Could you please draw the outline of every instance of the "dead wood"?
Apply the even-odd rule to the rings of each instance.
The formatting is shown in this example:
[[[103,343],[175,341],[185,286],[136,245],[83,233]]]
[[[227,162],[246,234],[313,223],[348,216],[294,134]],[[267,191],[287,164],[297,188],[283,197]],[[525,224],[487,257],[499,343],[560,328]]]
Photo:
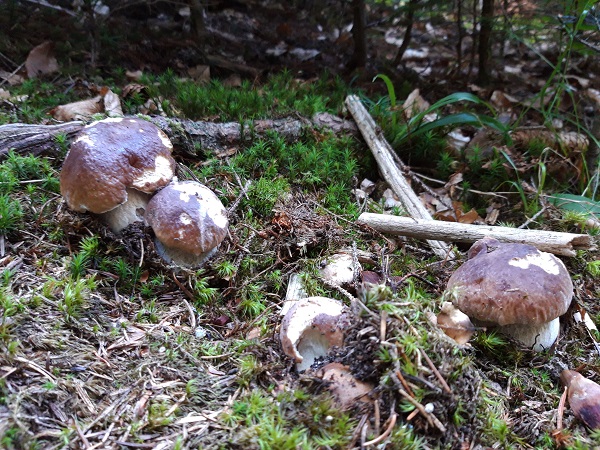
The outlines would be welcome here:
[[[83,126],[83,122],[77,121],[54,125],[8,124],[0,126],[0,160],[11,150],[19,154],[29,154],[38,155],[44,153],[50,153],[56,146],[56,136],[60,134],[65,134],[68,138],[72,138]]]
[[[507,227],[464,224],[460,223],[417,219],[380,214],[364,213],[358,217],[358,223],[365,224],[381,232],[423,239],[432,239],[455,242],[470,243],[487,236],[495,238],[502,242],[522,243],[532,245],[543,251],[565,256],[576,256],[576,250],[591,250],[595,248],[592,238],[586,234],[578,234],[539,230],[520,229]]]
[[[273,120],[255,120],[242,124],[235,122],[217,123],[168,118],[157,116],[148,118],[166,133],[173,142],[176,151],[191,156],[198,156],[198,151],[207,150],[213,152],[219,157],[234,154],[239,146],[251,143],[254,139],[263,137],[274,131],[290,142],[299,138],[306,129],[322,129],[337,133],[356,133],[356,128],[353,123],[327,113],[318,113],[311,119],[292,117]],[[69,140],[84,126],[83,122],[75,121],[55,125],[9,124],[0,126],[0,160],[11,150],[19,154],[51,154],[56,149],[56,135],[65,134]]]
[[[393,150],[376,125],[373,119],[356,96],[348,96],[345,102],[346,106],[353,116],[366,142],[370,148],[378,164],[381,174],[399,198],[407,212],[412,218],[433,221],[433,219],[419,198],[410,186],[395,161],[393,155]],[[452,258],[456,257],[450,246],[444,242],[437,240],[427,240],[428,243],[436,255],[442,258]]]

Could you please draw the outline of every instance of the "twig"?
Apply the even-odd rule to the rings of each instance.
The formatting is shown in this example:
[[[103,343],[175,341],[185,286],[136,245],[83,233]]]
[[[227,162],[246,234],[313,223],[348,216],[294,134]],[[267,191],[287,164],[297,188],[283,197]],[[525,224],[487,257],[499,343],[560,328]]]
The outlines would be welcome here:
[[[526,219],[528,220],[516,228],[521,229],[526,229],[528,225],[532,223],[533,222],[547,210],[548,206],[546,204],[545,206],[530,218]]]
[[[175,273],[173,271],[172,275],[174,280],[177,285],[188,298],[192,303],[195,299],[194,295],[178,280]]]
[[[563,418],[566,400],[567,396],[568,388],[565,386],[559,402],[557,413],[557,431],[562,431],[563,427]]]
[[[449,394],[453,394],[449,386],[438,370],[435,366],[432,361],[426,353],[426,352],[420,349],[419,350],[425,359],[430,368],[442,386],[445,391]]]
[[[379,231],[391,234],[431,240],[431,239],[458,242],[471,243],[484,237],[491,237],[503,242],[524,243],[533,245],[540,250],[564,256],[575,256],[578,249],[589,250],[595,248],[594,242],[589,234],[578,234],[552,231],[525,229],[517,229],[508,227],[465,224],[461,223],[419,219],[372,213],[362,213],[357,220],[357,223],[362,223]]]
[[[390,376],[396,383],[396,389],[400,395],[416,407],[423,416],[428,422],[432,426],[438,428],[442,433],[446,433],[446,427],[433,414],[429,413],[425,410],[424,406],[407,393],[402,387],[400,382],[395,373]]]
[[[392,413],[392,414],[388,420],[389,420],[389,424],[385,431],[379,436],[371,441],[367,441],[362,445],[367,446],[375,445],[385,440],[391,433],[396,423],[397,417],[397,413]]]
[[[17,67],[14,71],[4,78],[4,80],[0,81],[0,86],[4,85],[8,80],[18,72],[23,67],[25,63],[23,63]]]
[[[72,417],[72,423],[78,435],[82,442],[85,449],[89,449],[90,448],[90,444],[86,437],[79,426],[75,417]]]
[[[401,201],[405,209],[412,217],[432,221],[432,217],[419,198],[412,189],[392,156],[394,152],[390,145],[384,137],[382,132],[357,96],[351,95],[345,99],[345,105],[353,116],[364,139],[376,160],[383,177]],[[426,241],[437,256],[443,259],[449,258],[453,259],[458,256],[449,245],[441,241],[430,239]]]
[[[193,330],[195,330],[197,325],[196,323],[196,319],[195,314],[189,302],[185,299],[184,298],[184,303],[190,315],[190,325]]]
[[[242,185],[238,175],[234,172],[236,179],[240,183],[241,190],[237,198],[227,210],[227,215],[229,216],[233,214],[239,205],[243,197],[247,197],[247,192],[250,186],[251,186],[252,180],[247,180],[246,183]]]

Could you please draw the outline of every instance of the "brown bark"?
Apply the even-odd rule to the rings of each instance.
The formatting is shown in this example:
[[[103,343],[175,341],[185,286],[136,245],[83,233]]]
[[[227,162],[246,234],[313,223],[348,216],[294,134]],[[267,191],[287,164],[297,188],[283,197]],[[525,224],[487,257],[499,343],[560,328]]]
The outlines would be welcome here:
[[[300,138],[306,128],[316,128],[329,130],[335,133],[357,133],[356,127],[353,123],[327,113],[318,113],[311,119],[292,117],[274,120],[258,120],[242,125],[236,122],[223,123],[199,122],[189,120],[165,118],[157,116],[148,118],[166,133],[173,142],[176,151],[190,156],[197,156],[197,149],[213,151],[219,157],[235,153],[238,147],[249,144],[257,137],[265,136],[267,132],[277,132],[287,140],[292,141]],[[0,160],[11,150],[21,154],[53,154],[56,150],[56,135],[65,134],[69,140],[84,126],[84,122],[69,122],[56,125],[9,124],[0,126]]]
[[[482,4],[479,39],[479,47],[478,51],[479,55],[479,67],[478,82],[483,85],[489,84],[490,80],[490,66],[491,44],[491,37],[493,28],[494,16],[494,0],[483,0]]]
[[[412,30],[414,22],[414,17],[416,9],[418,4],[418,0],[410,0],[407,6],[407,12],[405,33],[403,39],[402,43],[398,50],[393,62],[396,65],[400,64],[404,54],[408,48],[410,44],[412,36]]]
[[[352,60],[352,64],[356,67],[364,67],[366,64],[367,56],[366,33],[366,12],[364,0],[353,0],[352,4],[353,12],[353,26],[352,31],[354,43],[354,52]]]

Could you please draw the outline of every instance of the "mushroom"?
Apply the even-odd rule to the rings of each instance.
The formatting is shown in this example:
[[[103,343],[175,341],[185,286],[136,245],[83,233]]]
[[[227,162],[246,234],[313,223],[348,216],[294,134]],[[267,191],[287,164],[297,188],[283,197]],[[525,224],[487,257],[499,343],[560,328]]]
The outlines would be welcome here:
[[[177,181],[168,185],[152,197],[146,208],[145,221],[154,231],[156,238],[155,243],[157,252],[166,262],[185,267],[197,267],[201,265],[216,252],[218,246],[228,233],[228,220],[224,206],[215,194],[207,187],[195,181]]]
[[[350,288],[354,280],[354,271],[355,265],[353,257],[351,254],[343,253],[339,253],[333,255],[322,262],[321,265],[320,273],[323,279],[327,282],[347,289]],[[360,271],[360,264],[358,264],[358,268]]]
[[[166,134],[150,122],[136,118],[110,118],[95,122],[83,128],[72,144],[63,164],[60,177],[60,190],[68,206],[75,211],[99,214],[114,232],[119,232],[128,225],[137,221],[143,221],[144,211],[152,193],[169,183],[174,176],[176,164],[171,155],[173,146]]]
[[[352,374],[349,367],[340,363],[334,362],[324,366],[318,371],[318,376],[325,381],[329,382],[328,388],[340,408],[344,410],[353,408],[357,401],[367,403],[371,403],[372,399],[367,395],[374,389],[374,385],[357,380]]]
[[[346,307],[339,301],[324,297],[309,297],[298,300],[288,311],[281,322],[280,339],[284,353],[297,362],[297,370],[301,371],[310,368],[317,358],[326,356],[330,349],[335,346],[342,346],[344,338],[344,331],[350,324],[350,317]]]
[[[485,238],[474,243],[468,253],[469,258],[449,279],[444,297],[451,300],[454,305],[473,320],[485,326],[499,326],[498,330],[536,351],[541,351],[550,347],[556,341],[559,331],[559,317],[567,311],[573,297],[573,285],[567,270],[562,262],[552,254],[543,252],[530,245],[510,243],[503,243],[491,238]]]
[[[600,429],[600,385],[585,377],[576,371],[570,370],[563,370],[560,376],[561,381],[567,388],[567,394],[570,406],[573,411],[574,415],[584,422],[590,428],[596,430]]]
[[[433,316],[439,328],[448,336],[461,345],[467,344],[474,332],[475,328],[469,317],[449,302],[444,302],[440,312],[437,316]]]

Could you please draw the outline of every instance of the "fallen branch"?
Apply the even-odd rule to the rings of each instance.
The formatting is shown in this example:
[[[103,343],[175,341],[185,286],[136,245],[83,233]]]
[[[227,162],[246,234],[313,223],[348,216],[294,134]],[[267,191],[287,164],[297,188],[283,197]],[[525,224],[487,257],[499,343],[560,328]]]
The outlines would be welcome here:
[[[372,152],[377,162],[382,175],[399,199],[410,216],[416,219],[423,219],[427,221],[434,221],[431,216],[416,194],[412,189],[394,160],[392,148],[386,140],[370,115],[356,96],[348,96],[345,102],[346,106],[353,116],[365,140]],[[439,240],[427,239],[428,243],[436,255],[441,258],[455,258],[456,256],[449,245]]]
[[[56,136],[63,133],[67,138],[71,138],[84,126],[83,122],[75,121],[56,125],[34,125],[18,123],[16,124],[8,124],[0,126],[0,159],[4,157],[11,150],[19,154],[30,154],[37,155],[52,152],[56,147]]]
[[[198,149],[213,151],[219,158],[235,153],[239,146],[251,143],[254,139],[263,137],[274,131],[290,142],[299,139],[306,129],[323,129],[338,133],[356,133],[356,126],[351,122],[327,113],[317,113],[311,119],[292,117],[273,120],[257,120],[248,122],[242,125],[236,122],[219,123],[196,121],[155,116],[147,118],[165,132],[173,142],[176,152],[197,156]],[[4,158],[10,149],[19,154],[31,154],[35,155],[52,153],[56,148],[56,135],[65,134],[69,140],[86,124],[82,122],[74,121],[56,125],[18,124],[0,125],[0,159]]]
[[[502,242],[524,243],[533,245],[540,250],[564,256],[576,256],[576,250],[592,250],[596,248],[590,235],[584,234],[578,234],[538,230],[521,229],[497,226],[474,225],[451,222],[418,219],[371,213],[364,213],[359,216],[357,222],[371,227],[381,232],[423,239],[432,239],[455,242],[471,243],[487,236],[495,238]]]

